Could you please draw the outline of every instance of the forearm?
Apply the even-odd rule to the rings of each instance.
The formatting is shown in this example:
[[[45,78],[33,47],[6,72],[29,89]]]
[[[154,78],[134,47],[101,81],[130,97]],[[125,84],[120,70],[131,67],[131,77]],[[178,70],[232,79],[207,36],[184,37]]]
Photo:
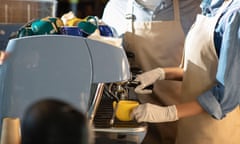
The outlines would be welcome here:
[[[201,113],[205,111],[204,110],[201,106],[197,101],[193,101],[191,102],[185,103],[176,105],[178,116],[178,118],[185,118],[183,117],[193,116]]]
[[[165,73],[165,79],[168,80],[175,80],[182,81],[183,75],[183,69],[178,67],[170,67],[168,68],[163,68],[163,69]]]

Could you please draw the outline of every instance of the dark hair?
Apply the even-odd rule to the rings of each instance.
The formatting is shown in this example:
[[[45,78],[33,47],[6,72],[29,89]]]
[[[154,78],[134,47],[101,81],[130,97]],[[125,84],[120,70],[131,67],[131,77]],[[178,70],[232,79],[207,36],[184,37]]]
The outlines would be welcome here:
[[[30,106],[27,110],[22,120],[22,144],[88,144],[88,127],[86,119],[84,115],[76,109],[70,105],[62,101],[58,100],[50,99],[45,99],[47,100],[42,100]]]

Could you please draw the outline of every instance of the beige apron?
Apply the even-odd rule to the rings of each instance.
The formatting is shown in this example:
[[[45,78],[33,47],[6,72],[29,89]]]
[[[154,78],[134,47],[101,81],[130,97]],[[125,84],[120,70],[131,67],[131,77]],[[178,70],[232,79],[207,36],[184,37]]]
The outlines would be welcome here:
[[[184,69],[183,90],[182,88],[183,93],[182,97],[183,102],[191,101],[196,99],[200,94],[209,89],[215,84],[215,80],[218,61],[213,39],[215,25],[221,13],[220,13],[213,17],[206,17],[202,15],[198,15],[195,23],[189,32],[186,38],[185,46]],[[240,112],[238,107],[235,110],[228,114],[225,118],[221,120],[217,120],[211,117],[209,114],[205,113],[195,116],[179,120],[178,124],[178,128],[177,139],[176,144],[240,144]],[[225,7],[220,8],[224,9]]]
[[[181,61],[185,36],[181,26],[178,0],[173,0],[174,9],[174,13],[175,19],[172,21],[162,21],[140,22],[132,22],[124,36],[125,48],[126,50],[135,53],[135,60],[130,62],[131,67],[136,67],[134,66],[140,67],[143,71],[147,71],[159,67],[165,67],[178,66]],[[155,84],[154,88],[154,92],[163,99],[159,99],[166,104],[174,104],[178,103],[181,82],[165,81],[160,81]]]
[[[131,67],[140,67],[143,71],[147,71],[159,67],[165,67],[178,66],[181,62],[184,44],[185,36],[181,25],[179,7],[179,0],[173,0],[174,16],[174,20],[170,21],[160,21],[138,22],[130,22],[130,25],[128,26],[128,30],[124,35],[124,44],[127,51],[133,52],[135,56],[134,60],[130,59],[130,63]],[[171,81],[159,81],[154,84],[154,94],[150,96],[137,96],[142,103],[149,102],[157,104],[166,105],[175,104],[179,102],[179,96],[181,92],[181,82]],[[170,122],[172,123],[156,124],[149,124],[149,132],[155,134],[156,144],[160,143],[167,144],[173,144],[175,140],[176,128],[176,122]],[[155,144],[149,140],[147,143]],[[161,141],[158,140],[161,139]]]

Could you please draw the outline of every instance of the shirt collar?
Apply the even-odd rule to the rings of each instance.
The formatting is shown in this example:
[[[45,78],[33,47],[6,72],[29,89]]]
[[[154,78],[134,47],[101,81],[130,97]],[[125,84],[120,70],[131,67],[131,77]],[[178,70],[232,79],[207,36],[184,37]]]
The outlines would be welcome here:
[[[221,6],[224,1],[225,0],[202,0],[201,4],[200,5],[200,6],[202,10],[202,14],[204,15],[208,15],[212,16],[214,14],[213,9],[215,9]]]

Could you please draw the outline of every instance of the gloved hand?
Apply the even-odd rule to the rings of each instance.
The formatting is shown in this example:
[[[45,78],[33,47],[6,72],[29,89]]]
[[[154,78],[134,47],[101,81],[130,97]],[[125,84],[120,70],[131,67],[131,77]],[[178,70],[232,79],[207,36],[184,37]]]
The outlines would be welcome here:
[[[155,105],[154,104],[146,103],[147,104],[142,104],[135,108],[133,110],[131,113],[131,118],[136,119],[138,123],[139,122],[149,122],[153,123],[168,122],[174,121],[178,120],[177,110],[175,106],[176,105],[168,106],[164,107]]]
[[[163,69],[161,68],[157,68],[152,70],[139,75],[136,77],[135,81],[140,81],[138,82],[142,83],[135,88],[135,92],[139,94],[151,94],[152,92],[152,90],[146,89],[145,88],[151,85],[157,81],[158,80],[164,80],[165,78],[165,73]]]

